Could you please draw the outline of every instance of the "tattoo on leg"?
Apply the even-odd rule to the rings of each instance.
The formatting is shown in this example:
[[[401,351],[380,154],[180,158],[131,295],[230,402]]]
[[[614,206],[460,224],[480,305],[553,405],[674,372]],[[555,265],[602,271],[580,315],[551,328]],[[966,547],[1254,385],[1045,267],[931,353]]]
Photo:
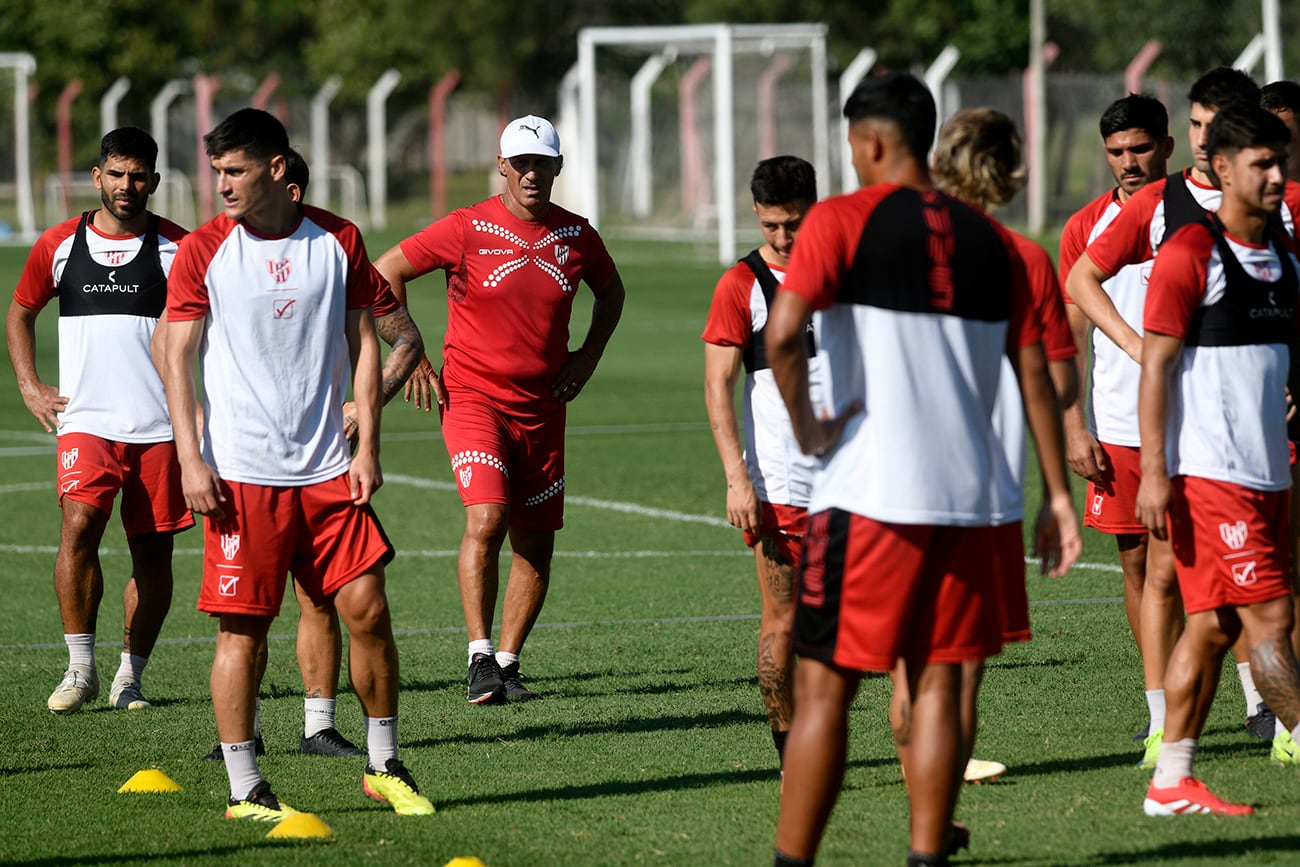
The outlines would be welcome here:
[[[1269,707],[1288,728],[1293,728],[1300,720],[1300,667],[1287,635],[1278,639],[1271,639],[1259,642],[1250,649],[1251,670],[1256,686]]]
[[[305,690],[305,698],[312,699],[322,698],[323,694],[323,689],[319,687]]]
[[[760,636],[758,655],[758,679],[760,692],[771,728],[778,730],[785,730],[789,728],[792,718],[792,681],[788,667],[780,665],[775,658],[776,635],[769,633]]]
[[[794,566],[783,557],[773,536],[764,536],[762,540],[762,553],[767,562],[765,571],[769,589],[774,599],[783,604],[791,602],[794,597]]]

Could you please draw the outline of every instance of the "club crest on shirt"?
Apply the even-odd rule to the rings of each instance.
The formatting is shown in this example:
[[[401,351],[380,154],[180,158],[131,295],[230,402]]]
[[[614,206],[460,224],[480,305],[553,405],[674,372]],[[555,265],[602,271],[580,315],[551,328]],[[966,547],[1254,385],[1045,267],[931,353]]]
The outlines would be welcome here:
[[[1219,524],[1219,532],[1222,540],[1229,547],[1235,550],[1241,549],[1246,544],[1248,536],[1248,527],[1244,520],[1239,520],[1234,525],[1226,522]]]
[[[238,553],[241,543],[241,535],[237,534],[222,534],[220,538],[220,543],[223,555],[227,561],[232,561]]]
[[[570,252],[570,246],[562,244],[558,244],[554,246],[555,257],[557,264],[564,265],[568,260]]]
[[[467,488],[470,486],[472,475],[472,466],[467,465],[458,471],[459,479],[463,488]]]
[[[112,250],[103,255],[106,263],[112,266],[116,266],[120,265],[128,259],[128,251],[122,250]],[[112,274],[110,276],[110,282],[115,282]]]
[[[73,468],[78,460],[79,452],[79,448],[73,448],[61,452],[60,459],[63,470],[69,470]]]
[[[267,260],[268,273],[276,283],[283,283],[287,282],[291,273],[291,262],[288,258],[281,260]]]

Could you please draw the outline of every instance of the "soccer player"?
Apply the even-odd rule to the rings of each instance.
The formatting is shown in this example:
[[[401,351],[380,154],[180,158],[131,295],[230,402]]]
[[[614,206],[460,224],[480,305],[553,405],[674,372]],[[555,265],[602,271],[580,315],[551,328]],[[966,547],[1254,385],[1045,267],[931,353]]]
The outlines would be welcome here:
[[[1300,84],[1290,80],[1279,80],[1268,84],[1261,88],[1261,106],[1275,114],[1284,121],[1291,135],[1290,145],[1288,151],[1287,179],[1294,180],[1300,178]]]
[[[760,161],[751,176],[750,190],[764,243],[723,274],[716,287],[703,336],[705,343],[704,392],[711,429],[727,482],[726,509],[729,523],[743,531],[745,543],[753,549],[761,604],[757,659],[758,683],[779,761],[792,717],[794,589],[807,518],[807,506],[815,460],[800,453],[787,413],[767,363],[763,338],[769,306],[783,275],[804,215],[817,198],[814,166],[801,158],[787,155]],[[810,375],[815,389],[822,379],[822,360],[816,357],[809,331]],[[742,441],[733,397],[743,369],[744,376]]]
[[[526,639],[541,611],[550,582],[555,533],[563,524],[565,412],[592,376],[620,317],[624,299],[623,283],[599,235],[585,219],[551,202],[552,185],[563,164],[558,136],[548,120],[530,115],[510,121],[501,134],[497,165],[506,187],[502,194],[447,215],[383,254],[375,265],[404,304],[408,282],[435,269],[447,272],[448,322],[440,376],[425,361],[411,378],[417,388],[430,385],[440,405],[443,437],[465,509],[466,523],[458,560],[458,581],[468,634],[468,702],[480,704],[536,698],[523,683],[519,658]],[[580,281],[586,283],[595,297],[586,338],[575,351],[568,348],[570,314]],[[508,534],[512,561],[505,596],[499,649],[493,647],[492,627],[499,585],[498,557]]]
[[[1287,730],[1273,740],[1273,758],[1294,763],[1300,729],[1300,669],[1290,639],[1294,613],[1289,567],[1287,492],[1291,482],[1285,416],[1290,344],[1294,343],[1297,290],[1296,245],[1273,222],[1283,200],[1289,133],[1282,121],[1256,103],[1225,105],[1209,125],[1205,151],[1222,196],[1218,209],[1166,239],[1152,271],[1145,308],[1139,405],[1142,477],[1137,502],[1137,515],[1154,536],[1171,538],[1187,616],[1187,627],[1176,645],[1166,675],[1167,710],[1164,740],[1143,808],[1148,815],[1249,814],[1253,807],[1224,802],[1193,776],[1193,759],[1215,692],[1224,653],[1239,639],[1247,648],[1263,698]]]
[[[184,499],[163,386],[150,357],[150,339],[167,302],[168,276],[183,229],[148,211],[148,201],[161,179],[155,169],[158,146],[145,131],[125,126],[103,136],[99,161],[90,171],[103,206],[54,226],[41,235],[30,254],[6,316],[8,352],[24,403],[45,429],[58,431],[58,485],[62,522],[53,580],[69,654],[68,670],[46,704],[56,714],[76,713],[100,692],[94,649],[104,579],[98,551],[118,493],[122,494],[121,516],[132,558],[132,573],[124,591],[124,650],[108,696],[114,708],[135,709],[150,707],[140,689],[143,674],[169,609],[173,590],[173,534],[195,524]],[[35,360],[35,322],[42,309],[58,298],[59,382],[57,389],[41,380]]]
[[[354,225],[321,209],[299,206],[289,198],[284,179],[287,134],[276,117],[256,109],[241,109],[203,137],[224,211],[186,238],[178,253],[169,303],[165,377],[187,503],[205,518],[205,566],[198,608],[220,618],[210,688],[231,792],[225,816],[276,822],[295,812],[277,798],[257,766],[254,732],[258,650],[282,601],[286,573],[292,572],[318,606],[330,598],[350,632],[350,679],[367,718],[367,764],[362,779],[364,792],[407,816],[434,812],[397,755],[398,659],[384,585],[384,563],[392,553],[368,501],[382,482],[378,456],[381,364],[370,309],[382,285]],[[357,453],[350,458],[341,411],[350,368],[358,421]],[[195,360],[201,356],[203,371],[203,441],[196,427]]]
[[[1027,173],[1021,163],[1022,139],[1011,118],[993,109],[979,108],[959,111],[941,127],[932,161],[932,175],[936,188],[989,212],[1012,201],[1023,187]],[[997,538],[997,573],[1002,582],[1004,643],[1023,642],[1030,638],[1022,524],[1024,509],[1025,424],[1021,398],[1009,359],[1005,359],[993,416],[994,432],[1006,455],[995,463],[997,504],[992,518]],[[1077,393],[1076,352],[1054,266],[1047,250],[1024,236],[1009,232],[1026,270],[1034,315],[1042,326],[1044,348],[1054,386],[1063,406],[1075,403]],[[976,734],[978,690],[985,667],[982,658],[963,662],[962,703],[963,752],[966,762],[963,778],[969,783],[998,777],[1007,770],[1002,763],[972,758]],[[1073,564],[1082,549],[1077,522],[1067,527],[1055,527],[1048,497],[1043,497],[1035,527],[1034,553],[1043,558],[1043,571],[1052,571],[1061,559]],[[896,705],[905,691],[895,690]]]
[[[1260,88],[1242,71],[1219,67],[1203,75],[1190,89],[1189,143],[1193,158],[1193,166],[1148,185],[1131,197],[1110,225],[1094,239],[1072,267],[1066,281],[1066,292],[1093,324],[1135,362],[1140,360],[1142,338],[1136,326],[1123,318],[1101,284],[1127,265],[1144,265],[1147,274],[1161,244],[1179,228],[1200,219],[1206,211],[1217,208],[1223,194],[1213,185],[1205,143],[1209,124],[1219,109],[1237,100],[1259,104]],[[1165,582],[1166,572],[1148,569],[1143,593],[1141,622],[1144,671],[1148,652],[1167,660],[1177,633],[1172,621],[1179,618],[1172,595],[1179,589],[1176,581]],[[1237,668],[1245,699],[1248,732],[1264,740],[1282,733],[1252,679],[1251,663],[1242,648],[1237,648]],[[1274,216],[1294,236],[1294,214],[1300,213],[1300,184],[1288,183],[1280,213]],[[1149,731],[1140,767],[1152,767],[1162,741],[1155,729]]]
[[[922,81],[895,72],[862,81],[845,103],[850,145],[862,190],[825,200],[809,210],[765,332],[768,359],[803,451],[821,457],[813,483],[795,623],[795,715],[788,738],[775,863],[811,864],[842,781],[847,745],[847,712],[864,670],[890,671],[901,665],[902,705],[894,730],[911,800],[911,864],[945,864],[964,759],[960,704],[964,663],[1000,652],[1003,632],[1000,583],[994,568],[994,461],[1004,454],[993,433],[991,417],[1006,352],[1016,356],[1027,416],[1050,481],[1052,512],[1063,528],[1075,523],[1063,458],[1059,410],[1018,256],[1008,235],[986,215],[934,189],[924,160],[935,129],[935,104]],[[817,344],[827,352],[832,406],[813,407],[810,398],[805,334],[813,309],[823,312]]]
[[[342,639],[337,613],[329,602],[318,608],[300,584],[294,580],[293,586],[300,610],[296,639],[297,661],[304,680],[304,731],[297,750],[302,754],[341,757],[361,756],[366,754],[338,730],[336,720],[337,687],[342,657]],[[383,400],[385,405],[398,393],[423,355],[423,339],[405,307],[399,304],[385,283],[373,310],[376,332],[391,348],[382,371]],[[311,179],[308,165],[297,149],[291,148],[285,153],[285,181],[288,194],[295,203],[302,202]],[[349,442],[355,444],[357,431],[355,403],[344,403],[344,423]],[[267,661],[267,645],[263,644],[258,653],[258,683],[262,681]],[[255,717],[254,729],[257,755],[264,754],[259,712]],[[222,761],[222,750],[219,744],[203,757],[205,761]]]
[[[1140,736],[1148,741],[1143,763],[1150,767],[1158,747],[1165,712],[1163,680],[1169,653],[1182,628],[1181,602],[1177,594],[1171,553],[1166,542],[1151,539],[1133,514],[1138,480],[1138,434],[1135,414],[1139,365],[1100,329],[1095,329],[1082,308],[1068,298],[1066,312],[1077,345],[1080,381],[1089,383],[1086,419],[1082,401],[1067,405],[1064,417],[1068,460],[1073,471],[1088,481],[1084,524],[1115,537],[1123,579],[1125,611],[1142,659],[1148,725]],[[1134,193],[1165,176],[1175,140],[1168,134],[1168,114],[1161,101],[1147,94],[1131,94],[1108,105],[1099,122],[1104,153],[1117,185],[1071,216],[1062,232],[1059,258],[1061,278],[1065,278],[1090,242],[1111,224]],[[1149,262],[1123,265],[1101,285],[1116,310],[1131,327],[1139,328]],[[1090,332],[1092,369],[1089,380],[1085,348]]]

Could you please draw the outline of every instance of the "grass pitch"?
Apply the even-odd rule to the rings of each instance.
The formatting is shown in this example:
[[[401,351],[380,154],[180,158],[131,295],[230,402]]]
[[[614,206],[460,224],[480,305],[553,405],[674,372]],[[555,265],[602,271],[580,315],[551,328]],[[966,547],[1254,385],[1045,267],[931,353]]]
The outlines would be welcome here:
[[[53,442],[27,413],[10,378],[0,394],[0,745],[0,862],[11,864],[444,864],[457,855],[475,855],[489,865],[769,864],[779,797],[775,759],[753,673],[758,604],[751,559],[724,517],[724,484],[704,418],[699,335],[718,268],[709,246],[614,245],[629,294],[624,319],[595,378],[569,412],[567,528],[558,536],[552,593],[523,660],[529,682],[545,699],[524,705],[473,708],[464,701],[465,645],[453,561],[463,522],[435,419],[397,402],[385,413],[383,459],[387,481],[375,504],[401,554],[387,573],[402,664],[401,755],[439,810],[433,817],[399,818],[361,794],[361,762],[297,756],[303,705],[293,649],[294,603],[273,626],[270,667],[263,687],[264,772],[287,803],[319,814],[336,832],[328,842],[286,843],[266,839],[267,825],[223,820],[226,779],[221,767],[199,759],[217,740],[206,686],[216,628],[194,609],[201,559],[196,531],[177,539],[175,602],[145,681],[154,708],[140,712],[109,711],[103,701],[72,717],[52,717],[43,704],[67,662],[50,578],[58,525],[53,483]],[[1140,812],[1149,775],[1134,768],[1140,749],[1128,736],[1146,722],[1138,657],[1124,619],[1113,545],[1089,531],[1083,566],[1058,582],[1030,576],[1034,640],[990,661],[984,687],[979,755],[1011,766],[1001,783],[965,788],[957,816],[972,827],[973,847],[954,863],[1035,865],[1192,864],[1283,864],[1300,862],[1300,769],[1270,766],[1265,745],[1246,736],[1240,688],[1229,665],[1204,740],[1198,771],[1222,796],[1258,805],[1254,818],[1153,820]],[[906,799],[887,726],[888,682],[866,679],[854,710],[848,774],[818,865],[901,864],[907,845]],[[105,692],[119,653],[120,597],[130,561],[115,521],[102,554],[106,579],[98,656]],[[412,311],[435,347],[446,319],[439,276],[416,283]],[[175,795],[119,795],[116,789],[143,768],[160,768],[184,788]],[[345,686],[339,701],[339,727],[356,741],[364,738],[359,706]],[[55,381],[54,310],[40,318],[41,371]],[[14,286],[26,252],[0,248],[0,273]],[[574,314],[574,343],[581,339],[590,308],[583,301]],[[376,255],[398,238],[369,238]]]

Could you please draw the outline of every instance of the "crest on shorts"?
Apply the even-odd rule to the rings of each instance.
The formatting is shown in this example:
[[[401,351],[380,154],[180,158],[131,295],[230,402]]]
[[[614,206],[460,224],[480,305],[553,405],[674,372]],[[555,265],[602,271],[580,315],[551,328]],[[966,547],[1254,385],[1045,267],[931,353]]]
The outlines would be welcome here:
[[[235,557],[240,549],[241,539],[240,534],[222,534],[220,538],[221,549],[226,561],[232,561]]]
[[[562,244],[558,244],[554,246],[555,257],[558,264],[563,265],[567,263],[570,252],[570,246]]]
[[[1233,524],[1225,522],[1219,525],[1219,532],[1222,540],[1228,547],[1237,550],[1245,546],[1248,536],[1248,527],[1244,520],[1240,520]]]
[[[462,487],[468,488],[470,485],[472,477],[472,465],[467,465],[459,470],[458,473]]]
[[[79,452],[79,448],[73,448],[61,452],[60,458],[61,464],[63,469],[68,470],[73,468],[78,460]]]
[[[1091,508],[1091,514],[1095,516],[1101,515],[1102,513],[1104,498],[1103,494],[1098,493],[1093,497]]]

